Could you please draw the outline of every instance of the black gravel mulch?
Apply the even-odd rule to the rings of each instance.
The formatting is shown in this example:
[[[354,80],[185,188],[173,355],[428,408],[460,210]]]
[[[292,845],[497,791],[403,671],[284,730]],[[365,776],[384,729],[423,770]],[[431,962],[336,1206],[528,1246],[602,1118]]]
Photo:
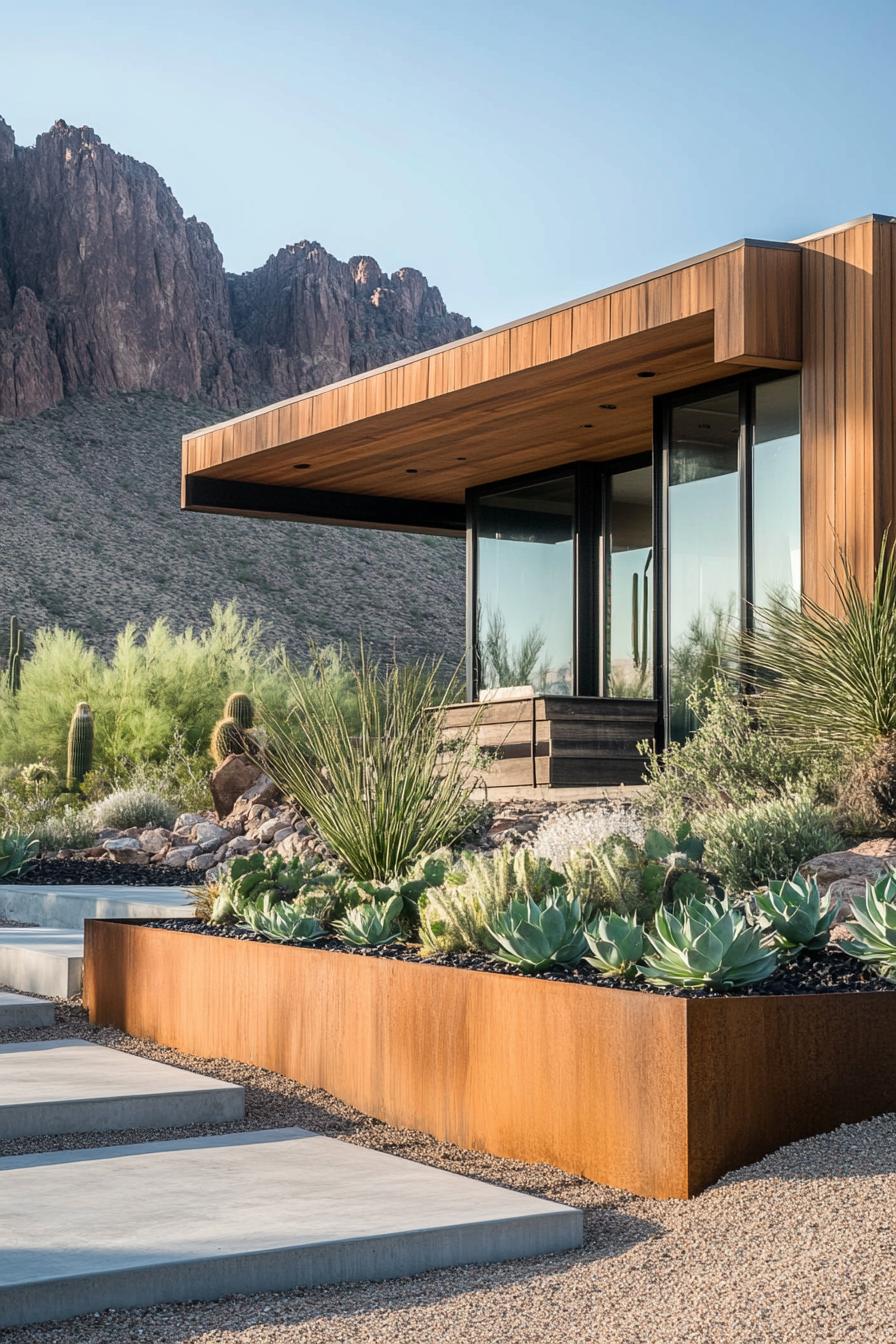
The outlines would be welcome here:
[[[2,879],[6,883],[29,885],[80,885],[173,886],[198,885],[202,882],[202,876],[183,867],[172,868],[161,865],[143,865],[121,864],[109,860],[91,859],[46,859],[38,860],[16,876]]]
[[[659,988],[642,981],[624,982],[604,979],[585,962],[574,967],[553,969],[529,978],[677,997],[715,997],[857,992],[895,992],[896,983],[885,979],[869,967],[840,951],[830,948],[821,953],[804,954],[783,965],[769,978],[753,986],[735,990]],[[440,954],[422,959],[416,948],[403,944],[394,944],[379,948],[365,948],[346,945],[333,937],[314,944],[314,948],[351,955],[382,957],[439,966],[518,976],[523,974],[512,966],[492,959],[486,955],[469,953]],[[254,933],[234,926],[210,925],[200,920],[146,920],[147,926],[192,934],[260,942],[269,941]]]

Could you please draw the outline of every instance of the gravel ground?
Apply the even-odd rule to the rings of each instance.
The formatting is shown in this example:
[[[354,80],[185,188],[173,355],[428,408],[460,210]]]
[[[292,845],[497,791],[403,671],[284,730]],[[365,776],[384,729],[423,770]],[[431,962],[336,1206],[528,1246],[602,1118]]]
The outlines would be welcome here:
[[[558,1171],[467,1152],[372,1120],[328,1096],[262,1070],[228,1062],[196,1060],[109,1029],[91,1030],[77,1001],[61,1003],[55,1029],[0,1033],[0,1042],[76,1036],[241,1083],[248,1091],[245,1123],[199,1130],[82,1135],[5,1143],[0,1154],[133,1142],[178,1135],[296,1124],[342,1139],[575,1205],[585,1210],[586,1245],[578,1252],[495,1266],[454,1269],[381,1284],[362,1284],[99,1315],[0,1333],[6,1344],[301,1344],[453,1344],[458,1341],[608,1344],[888,1344],[896,1334],[896,1118],[888,1116],[786,1147],[687,1202],[644,1200]]]
[[[18,874],[7,878],[6,883],[30,886],[39,885],[100,885],[153,886],[189,886],[201,883],[201,875],[182,867],[171,868],[163,864],[126,864],[100,859],[64,859],[45,857],[35,861]]]

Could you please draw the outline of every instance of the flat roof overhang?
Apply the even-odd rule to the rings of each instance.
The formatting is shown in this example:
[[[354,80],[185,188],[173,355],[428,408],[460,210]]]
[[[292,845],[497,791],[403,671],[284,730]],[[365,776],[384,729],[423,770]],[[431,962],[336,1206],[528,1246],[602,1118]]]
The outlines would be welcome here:
[[[182,502],[185,509],[454,535],[465,530],[464,492],[470,487],[576,461],[595,461],[644,451],[652,442],[654,397],[758,367],[799,368],[801,357],[801,248],[796,244],[743,241],[548,311],[388,365],[184,436]]]

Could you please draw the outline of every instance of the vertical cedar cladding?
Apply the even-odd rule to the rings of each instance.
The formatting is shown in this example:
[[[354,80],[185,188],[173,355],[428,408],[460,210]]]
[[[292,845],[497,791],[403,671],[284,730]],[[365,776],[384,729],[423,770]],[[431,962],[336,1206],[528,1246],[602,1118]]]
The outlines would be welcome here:
[[[896,267],[896,223],[875,216],[804,242],[803,251],[802,487],[803,491],[803,590],[826,606],[833,605],[832,571],[842,549],[867,590],[872,580],[875,558],[884,530],[896,520],[896,474],[894,432],[894,331]]]

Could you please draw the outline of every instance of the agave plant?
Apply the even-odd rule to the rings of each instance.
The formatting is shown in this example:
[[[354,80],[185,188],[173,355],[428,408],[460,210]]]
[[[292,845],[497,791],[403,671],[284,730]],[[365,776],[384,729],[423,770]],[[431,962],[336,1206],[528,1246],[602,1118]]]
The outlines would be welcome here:
[[[756,983],[768,977],[778,965],[777,952],[762,945],[760,928],[749,924],[744,910],[732,908],[726,898],[694,898],[674,908],[659,907],[653,929],[645,935],[654,952],[647,955],[639,969],[648,981],[655,984],[694,987],[709,986],[731,988]]]
[[[270,852],[237,857],[230,862],[216,884],[215,896],[212,902],[209,917],[210,923],[223,923],[242,918],[245,910],[251,904],[259,904],[262,900],[290,902],[313,891],[322,891],[331,888],[336,882],[335,875],[328,873],[315,863],[295,858],[287,861],[277,853]]]
[[[874,965],[881,976],[896,981],[896,869],[872,882],[866,882],[865,893],[854,897],[851,903],[852,920],[845,921],[845,927],[851,935],[850,939],[836,944],[837,948],[851,956]]]
[[[326,937],[326,930],[315,916],[309,913],[301,899],[291,902],[273,901],[264,896],[258,903],[246,902],[242,909],[243,927],[270,940],[279,942],[312,943]]]
[[[637,973],[637,965],[644,953],[644,931],[636,915],[624,916],[612,913],[600,916],[590,925],[585,925],[584,934],[591,955],[584,958],[587,963],[596,969],[606,978],[633,978]]]
[[[551,896],[541,904],[530,898],[523,900],[511,900],[505,909],[497,915],[489,929],[496,945],[495,957],[516,966],[525,973],[535,973],[555,965],[573,964],[581,960],[587,948],[582,925],[581,905],[577,899],[570,900],[563,896]]]
[[[0,878],[4,878],[18,873],[24,868],[36,857],[38,849],[38,842],[33,838],[17,834],[5,834],[0,836]]]
[[[759,914],[759,923],[771,945],[781,951],[790,952],[797,950],[818,951],[827,945],[837,911],[829,896],[821,898],[816,877],[808,878],[797,872],[792,879],[769,881],[767,890],[756,893],[754,898]]]
[[[401,895],[396,893],[383,900],[377,900],[356,905],[347,910],[343,918],[334,922],[333,927],[341,941],[358,946],[383,946],[397,941],[400,935],[400,922],[404,903]]]

